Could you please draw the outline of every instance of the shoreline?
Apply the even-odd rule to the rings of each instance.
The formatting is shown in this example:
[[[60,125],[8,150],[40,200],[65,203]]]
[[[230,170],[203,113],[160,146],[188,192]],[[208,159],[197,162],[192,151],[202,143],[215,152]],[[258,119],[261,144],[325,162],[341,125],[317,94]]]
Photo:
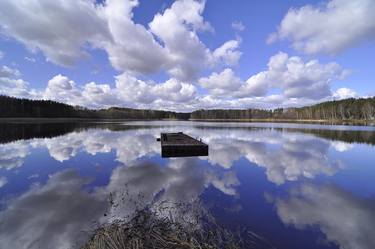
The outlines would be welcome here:
[[[90,118],[0,118],[0,123],[15,123],[13,122],[20,123],[60,123],[67,122],[65,123],[84,122],[116,122],[137,121],[177,121],[179,120],[169,119],[112,119]]]
[[[215,122],[244,122],[252,123],[256,122],[269,123],[298,123],[319,124],[346,125],[354,125],[352,124],[358,125],[375,126],[375,120],[328,120],[320,119],[314,120],[308,119],[310,120],[304,119],[191,119],[188,121],[194,121]]]
[[[0,118],[0,123],[58,123],[93,122],[118,122],[141,121],[181,121],[204,122],[235,122],[252,123],[256,122],[269,123],[295,123],[299,124],[303,123],[312,124],[341,125],[354,125],[375,126],[375,120],[327,120],[321,119],[317,120],[297,119],[190,119],[186,120],[178,119],[112,119],[90,118],[15,118]]]

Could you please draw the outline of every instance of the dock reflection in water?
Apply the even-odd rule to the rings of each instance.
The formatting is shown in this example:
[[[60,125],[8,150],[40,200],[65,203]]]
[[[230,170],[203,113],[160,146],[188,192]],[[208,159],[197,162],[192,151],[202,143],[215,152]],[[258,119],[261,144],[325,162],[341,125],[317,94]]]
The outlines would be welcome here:
[[[372,235],[375,228],[375,185],[373,181],[375,173],[372,163],[375,159],[374,147],[375,137],[373,129],[368,127],[349,127],[273,124],[196,123],[192,122],[129,122],[125,123],[71,123],[61,130],[62,124],[49,124],[45,130],[43,124],[25,124],[27,128],[22,129],[22,123],[15,126],[2,124],[4,132],[0,133],[0,248],[71,248],[85,244],[95,228],[133,217],[136,210],[155,209],[162,203],[169,203],[160,215],[178,217],[187,210],[177,208],[199,202],[199,207],[210,213],[217,223],[230,230],[245,229],[260,238],[258,248],[271,245],[276,248],[298,249],[303,248],[375,248],[375,239]],[[190,158],[160,158],[160,144],[155,140],[162,133],[173,133],[182,130],[193,137],[202,137],[209,146],[209,156]]]

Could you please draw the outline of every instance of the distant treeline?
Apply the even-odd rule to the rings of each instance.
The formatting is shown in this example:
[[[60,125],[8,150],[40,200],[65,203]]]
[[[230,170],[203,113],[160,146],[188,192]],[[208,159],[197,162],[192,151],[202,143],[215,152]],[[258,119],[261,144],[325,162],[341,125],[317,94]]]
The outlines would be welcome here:
[[[271,110],[250,109],[238,110],[219,109],[213,110],[198,110],[191,113],[190,118],[193,119],[250,119],[280,119],[303,120],[371,120],[375,119],[375,97],[370,98],[361,98],[359,99],[351,98],[343,100],[333,101],[329,101],[310,106],[298,108],[282,108]]]
[[[121,108],[113,107],[106,109],[93,110],[81,107],[77,107],[49,100],[36,100],[22,99],[5,96],[0,96],[0,117],[3,118],[73,118],[96,119],[181,119],[185,120],[189,119],[190,115],[189,113],[180,113],[168,111],[150,110],[126,108]]]
[[[113,107],[106,109],[93,110],[69,105],[47,100],[37,100],[21,99],[5,96],[0,96],[0,118],[76,118],[99,119],[142,119],[146,120],[169,119],[177,119],[181,120],[196,119],[202,119],[206,120],[215,119],[220,119],[224,120],[229,119],[233,120],[240,119],[279,119],[302,120],[371,120],[375,119],[375,97],[357,99],[351,98],[343,100],[325,102],[310,106],[298,108],[281,108],[273,110],[251,109],[245,109],[241,110],[231,109],[199,110],[189,113],[182,113],[167,111],[138,109]]]

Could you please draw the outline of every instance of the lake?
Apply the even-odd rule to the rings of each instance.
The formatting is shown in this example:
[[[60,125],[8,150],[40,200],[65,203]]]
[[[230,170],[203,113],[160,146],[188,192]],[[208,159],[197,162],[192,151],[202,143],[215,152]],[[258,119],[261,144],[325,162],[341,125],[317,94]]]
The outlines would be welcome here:
[[[104,224],[131,217],[134,211],[166,202],[164,211],[170,216],[181,217],[178,203],[200,203],[196,207],[209,213],[220,226],[231,231],[245,230],[251,232],[254,240],[253,248],[283,248],[287,249],[330,248],[375,249],[375,128],[364,126],[342,126],[272,123],[233,123],[155,121],[149,122],[63,123],[1,123],[0,129],[0,248],[75,248],[85,243],[94,229]],[[156,141],[161,132],[180,132],[202,139],[209,147],[209,157],[162,158],[160,154],[160,143]]]

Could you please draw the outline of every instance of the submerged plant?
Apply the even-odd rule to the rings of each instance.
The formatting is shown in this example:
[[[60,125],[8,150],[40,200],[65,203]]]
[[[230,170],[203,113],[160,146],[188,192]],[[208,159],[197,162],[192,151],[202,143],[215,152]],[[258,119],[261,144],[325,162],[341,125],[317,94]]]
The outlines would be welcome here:
[[[223,248],[227,249],[248,248],[273,248],[269,243],[259,236],[252,232],[246,230],[238,231],[234,233],[218,225],[212,215],[198,203],[186,204],[179,204],[168,202],[163,202],[137,211],[133,217],[128,220],[116,221],[96,229],[89,240],[81,249],[145,249],[152,248],[157,249],[161,248],[170,249],[216,249]]]

